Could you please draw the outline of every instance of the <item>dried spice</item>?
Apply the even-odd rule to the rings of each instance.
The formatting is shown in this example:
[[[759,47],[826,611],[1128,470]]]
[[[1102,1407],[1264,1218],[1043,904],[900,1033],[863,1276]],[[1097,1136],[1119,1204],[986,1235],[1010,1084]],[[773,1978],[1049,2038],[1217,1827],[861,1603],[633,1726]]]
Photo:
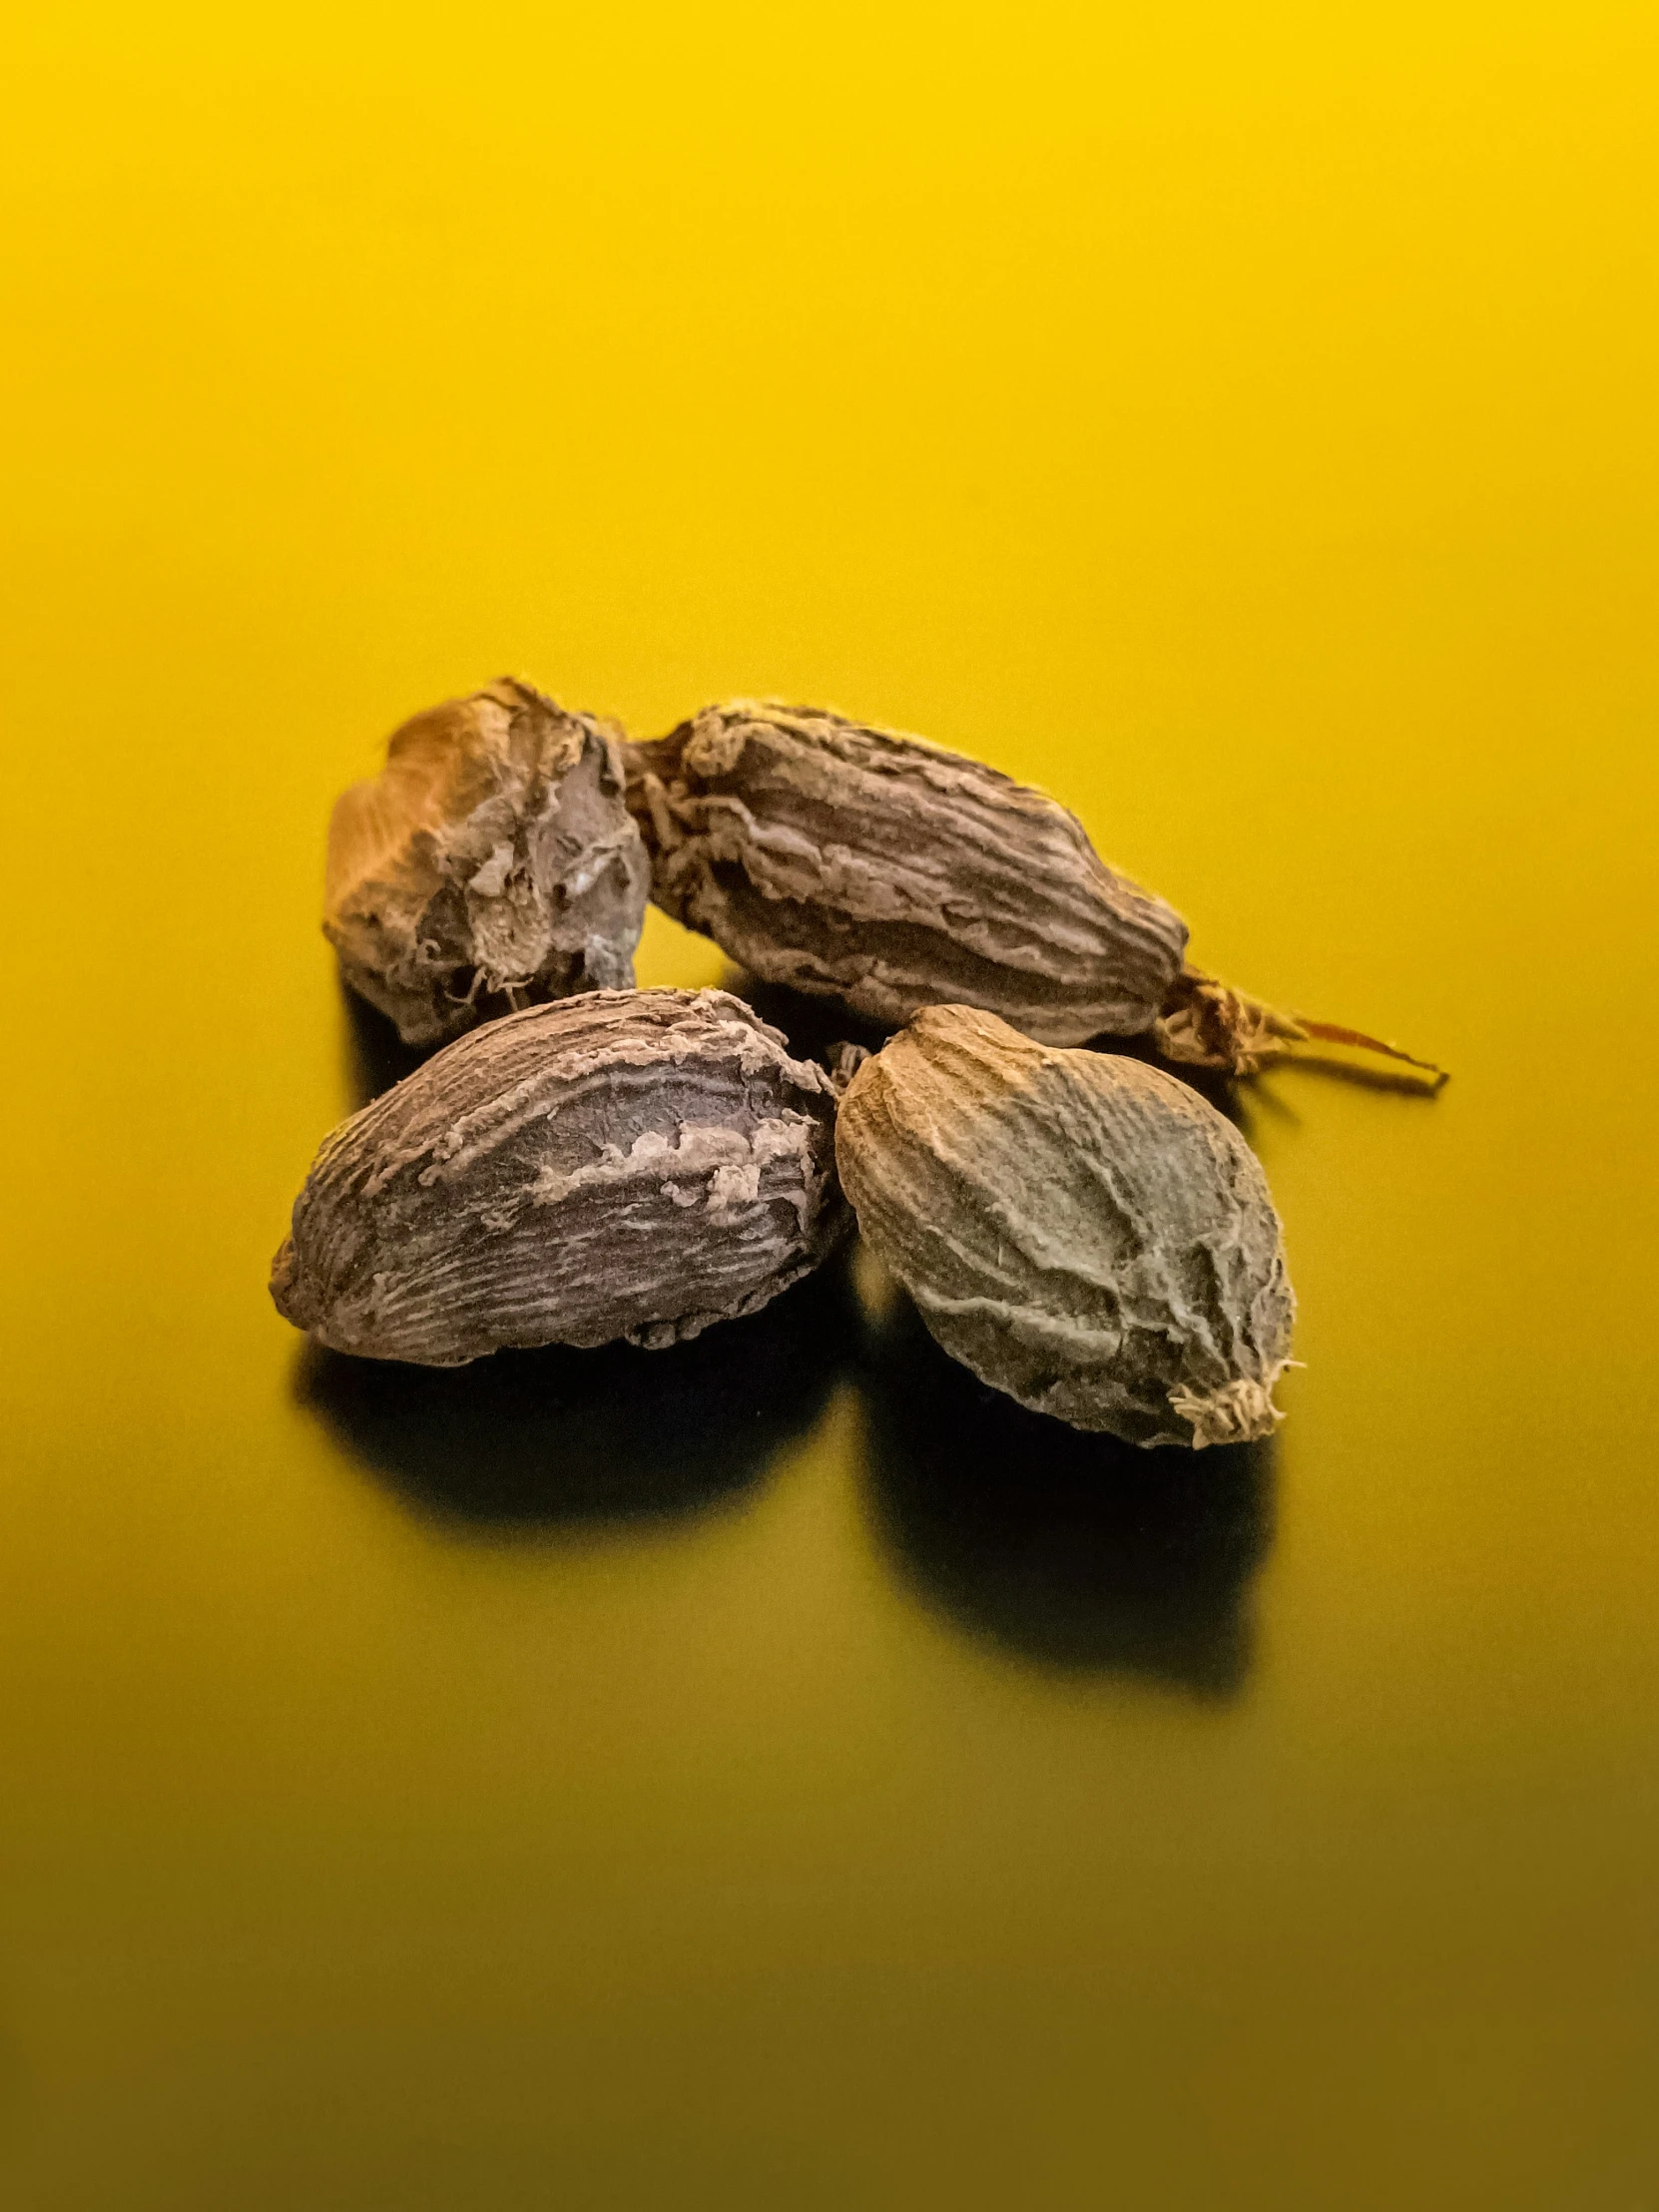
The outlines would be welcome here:
[[[1363,1032],[1294,1019],[1184,964],[1187,926],[1171,906],[1105,866],[1077,818],[1044,794],[922,740],[856,723],[825,710],[742,701],[707,709],[660,741],[626,747],[630,802],[650,849],[655,901],[767,982],[833,999],[876,1024],[895,1028],[926,1004],[963,1003],[994,1012],[1039,1042],[1074,1046],[1101,1034],[1146,1035],[1172,1060],[1242,1076],[1310,1042],[1359,1046],[1439,1074]]]
[[[459,1039],[336,1129],[324,1143],[293,1208],[292,1233],[274,1263],[272,1295],[284,1317],[336,1352],[451,1367],[507,1346],[598,1345],[620,1338],[655,1349],[698,1334],[713,1322],[754,1312],[819,1263],[848,1225],[833,1164],[834,1084],[816,1064],[794,1060],[783,1037],[727,992],[662,989],[592,993],[508,1015]]]
[[[457,1035],[492,1014],[585,990],[630,986],[649,882],[648,862],[623,799],[624,778],[615,735],[593,718],[564,710],[526,684],[503,678],[470,697],[446,703],[405,723],[389,740],[382,774],[345,792],[335,805],[328,837],[324,927],[349,985],[394,1020],[405,1043],[426,1044]]]
[[[1278,1220],[1260,1166],[1232,1124],[1176,1078],[1128,1058],[1040,1046],[980,1009],[940,1007],[925,1010],[854,1075],[842,1100],[835,1142],[841,1181],[871,1249],[909,1294],[935,1339],[982,1380],[1033,1409],[1143,1445],[1241,1442],[1271,1432],[1279,1417],[1270,1393],[1288,1362],[1294,1306]]]
[[[1137,1035],[1150,1029],[1180,971],[1187,928],[1173,909],[1104,866],[1077,819],[1051,799],[969,759],[820,710],[740,703],[708,709],[659,742],[628,747],[629,800],[650,847],[655,901],[766,981],[836,999],[856,1014],[891,1028],[928,1003],[976,1003],[1049,1043],[1079,1043],[1103,1031]]]
[[[1151,1034],[1158,1051],[1172,1062],[1233,1076],[1249,1076],[1292,1056],[1317,1062],[1324,1056],[1297,1052],[1302,1045],[1333,1045],[1383,1058],[1413,1071],[1412,1075],[1371,1075],[1369,1079],[1419,1092],[1437,1092],[1448,1079],[1446,1071],[1369,1033],[1344,1025],[1289,1014],[1222,982],[1188,963],[1174,983]]]

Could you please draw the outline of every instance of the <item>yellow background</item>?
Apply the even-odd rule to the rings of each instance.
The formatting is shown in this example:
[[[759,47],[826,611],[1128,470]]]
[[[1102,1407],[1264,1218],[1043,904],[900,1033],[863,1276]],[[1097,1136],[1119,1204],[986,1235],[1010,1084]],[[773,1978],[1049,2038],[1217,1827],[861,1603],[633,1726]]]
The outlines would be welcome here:
[[[1656,58],[1652,9],[1601,5],[710,6],[64,8],[10,34],[3,121],[7,1052],[0,1651],[0,2179],[28,2212],[652,2206],[1576,2212],[1657,2202],[1655,1296]],[[1205,962],[1278,999],[1394,1034],[1456,1069],[1433,1108],[1291,1073],[1260,1086],[1248,1115],[1283,1209],[1304,1316],[1247,1675],[1213,1699],[1116,1668],[1046,1672],[922,1600],[882,1543],[852,1380],[763,1480],[712,1512],[483,1540],[413,1510],[294,1399],[294,1343],[265,1302],[264,1271],[317,1136],[350,1103],[342,1016],[315,916],[325,808],[404,714],[507,669],[650,735],[717,696],[774,692],[918,730],[1055,789],[1114,860],[1182,906]],[[708,980],[719,959],[654,921],[642,978]]]

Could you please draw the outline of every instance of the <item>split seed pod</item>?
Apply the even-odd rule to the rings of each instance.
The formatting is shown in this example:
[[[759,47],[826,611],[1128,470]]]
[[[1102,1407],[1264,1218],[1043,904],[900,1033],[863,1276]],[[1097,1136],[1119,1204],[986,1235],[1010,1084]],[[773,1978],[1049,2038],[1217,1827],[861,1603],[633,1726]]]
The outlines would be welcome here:
[[[833,1166],[834,1085],[819,1066],[793,1059],[783,1037],[723,990],[596,992],[503,1017],[458,1040],[337,1128],[322,1146],[293,1209],[292,1233],[276,1258],[271,1291],[280,1313],[320,1343],[342,1353],[453,1367],[505,1346],[596,1346],[620,1338],[655,1349],[698,1334],[713,1322],[754,1312],[819,1263],[848,1225]]]
[[[426,1044],[459,1034],[491,1014],[588,989],[630,986],[648,887],[648,862],[623,797],[624,779],[616,738],[594,718],[564,710],[525,684],[503,678],[470,697],[446,703],[403,724],[389,740],[382,774],[345,792],[335,805],[329,829],[324,927],[350,986],[392,1018],[406,1043]]]
[[[1133,1035],[1150,1029],[1180,971],[1187,927],[1171,907],[1104,866],[1077,818],[1046,796],[969,759],[824,711],[740,702],[706,710],[659,742],[628,747],[629,799],[650,847],[655,901],[766,981],[836,1000],[872,1022],[894,1028],[922,1006],[953,1001],[981,1005],[1047,1042],[1077,1044],[1104,1030]]]
[[[1183,964],[1188,927],[1173,907],[1105,865],[1078,819],[1045,794],[923,740],[855,723],[826,710],[742,701],[706,709],[660,742],[627,746],[628,798],[651,853],[653,900],[764,980],[830,999],[883,1027],[898,1027],[924,1005],[960,1002],[993,1012],[1039,1042],[1075,1046],[1101,1034],[1150,1035],[1168,1059],[1244,1076],[1312,1041],[1377,1051],[1438,1077],[1438,1071],[1362,1032],[1294,1018]]]
[[[1036,1045],[993,1016],[964,1006],[927,1009],[853,1076],[841,1104],[835,1146],[841,1181],[872,1251],[911,1296],[932,1336],[983,1381],[1033,1409],[1143,1445],[1237,1442],[1269,1434],[1280,1417],[1270,1393],[1288,1362],[1294,1306],[1278,1219],[1259,1164],[1233,1125],[1176,1078],[1130,1059]]]

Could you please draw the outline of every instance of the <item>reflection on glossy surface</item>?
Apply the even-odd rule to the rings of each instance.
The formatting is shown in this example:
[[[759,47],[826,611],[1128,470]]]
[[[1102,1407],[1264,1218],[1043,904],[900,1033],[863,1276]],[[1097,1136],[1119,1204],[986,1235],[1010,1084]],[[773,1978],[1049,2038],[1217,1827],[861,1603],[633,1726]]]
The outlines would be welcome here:
[[[1273,1443],[1190,1451],[1143,1450],[1031,1413],[948,1360],[906,1304],[889,1315],[863,1376],[870,1411],[869,1501],[883,1538],[913,1586],[958,1623],[1025,1658],[1056,1667],[1141,1674],[1202,1695],[1227,1698],[1243,1685],[1251,1659],[1250,1584],[1272,1541]]]
[[[459,1530],[502,1536],[688,1515],[739,1494],[816,1421],[847,1358],[854,1318],[842,1260],[833,1260],[752,1317],[715,1327],[689,1343],[651,1352],[620,1344],[584,1352],[561,1347],[497,1354],[460,1369],[438,1370],[356,1359],[306,1345],[295,1362],[294,1394],[354,1459],[383,1479],[414,1508]]]

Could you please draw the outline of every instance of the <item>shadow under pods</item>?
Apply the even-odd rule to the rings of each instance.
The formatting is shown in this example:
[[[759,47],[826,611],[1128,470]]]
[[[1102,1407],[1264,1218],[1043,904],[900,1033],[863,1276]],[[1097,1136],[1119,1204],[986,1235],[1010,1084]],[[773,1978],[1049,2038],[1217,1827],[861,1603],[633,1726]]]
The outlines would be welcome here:
[[[618,1344],[587,1352],[561,1347],[502,1353],[452,1371],[361,1360],[306,1346],[296,1363],[292,1392],[353,1461],[384,1483],[411,1511],[460,1533],[505,1541],[674,1520],[735,1501],[760,1480],[779,1453],[814,1427],[849,1359],[857,1326],[842,1261],[834,1259],[751,1318],[719,1324],[690,1342],[655,1352]]]
[[[404,1044],[391,1020],[339,979],[337,985],[340,1013],[343,1068],[350,1111],[358,1110],[418,1068],[439,1047],[432,1045],[417,1047]]]
[[[878,1535],[912,1591],[960,1628],[1034,1665],[1077,1673],[1119,1673],[1148,1678],[1205,1698],[1229,1699],[1246,1683],[1252,1660],[1251,1585],[1272,1544],[1274,1523],[1273,1445],[1142,1449],[1029,1412],[958,1366],[935,1346],[907,1301],[900,1301],[879,1332],[860,1380],[868,1412],[867,1498]]]

